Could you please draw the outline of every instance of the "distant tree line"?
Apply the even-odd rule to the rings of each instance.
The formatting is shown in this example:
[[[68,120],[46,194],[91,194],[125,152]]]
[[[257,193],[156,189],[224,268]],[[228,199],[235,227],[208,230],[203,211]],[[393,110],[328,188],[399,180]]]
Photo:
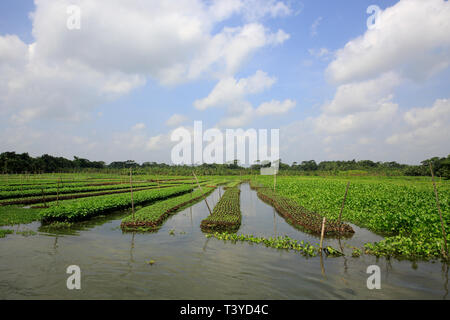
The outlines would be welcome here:
[[[60,157],[55,157],[47,154],[33,158],[27,153],[18,154],[14,152],[5,152],[0,154],[0,170],[3,174],[24,173],[78,172],[83,171],[95,171],[122,172],[132,167],[135,174],[144,173],[167,175],[191,175],[193,168],[200,175],[234,175],[255,174],[263,167],[271,166],[269,162],[262,162],[258,161],[250,167],[244,167],[240,165],[238,159],[226,164],[205,164],[193,166],[185,165],[169,165],[164,163],[146,162],[140,164],[132,160],[111,162],[108,166],[104,161],[92,161],[74,156],[73,160]],[[445,158],[436,157],[422,161],[419,165],[408,165],[395,162],[375,162],[370,160],[332,161],[324,161],[317,163],[313,160],[299,162],[294,162],[290,165],[280,161],[279,174],[300,175],[337,174],[351,171],[355,174],[362,174],[366,173],[373,174],[417,176],[427,176],[431,175],[429,167],[430,163],[436,176],[450,179],[450,155]]]

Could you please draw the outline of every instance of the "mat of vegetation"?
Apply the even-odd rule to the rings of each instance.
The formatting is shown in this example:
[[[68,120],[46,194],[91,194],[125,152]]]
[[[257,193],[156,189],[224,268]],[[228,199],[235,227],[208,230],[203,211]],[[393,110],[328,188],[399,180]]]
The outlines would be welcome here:
[[[54,204],[48,208],[43,210],[40,215],[43,222],[58,221],[78,221],[90,218],[90,217],[115,210],[130,208],[132,204],[132,201],[129,193],[125,194],[111,195],[65,201],[60,203],[59,205]],[[153,190],[140,191],[133,194],[134,205],[141,205],[179,195],[186,193],[192,190],[192,186],[188,185],[189,186],[179,186],[170,188],[152,189]]]
[[[233,188],[237,187],[243,182],[240,180],[235,180],[237,181],[232,181],[227,183],[224,187],[224,189]]]
[[[102,191],[111,190],[126,189],[130,189],[130,184],[120,184],[120,185],[86,186],[77,186],[73,187],[69,186],[64,186],[59,188],[55,187],[47,188],[9,191],[4,191],[0,192],[0,199],[9,199],[20,198],[28,196],[41,196],[44,192],[44,195],[54,195],[59,194],[78,193],[87,192]],[[133,185],[136,187],[143,187],[158,186],[154,183],[147,183],[145,184],[139,184]]]
[[[193,193],[188,193],[162,201],[159,201],[149,206],[147,206],[135,212],[135,216],[130,215],[122,220],[121,225],[122,230],[127,231],[149,231],[158,229],[165,220],[171,215],[193,204],[202,200],[212,192],[215,188],[207,187],[203,189],[196,189]]]
[[[53,195],[49,196],[47,195],[35,197],[29,197],[10,199],[6,199],[0,200],[0,206],[16,205],[21,204],[27,205],[32,204],[43,204],[47,204],[50,202],[75,199],[90,197],[123,193],[130,193],[130,188],[126,189],[122,189],[110,191],[110,190],[99,192],[80,193],[68,194],[61,195],[57,196]],[[159,186],[155,186],[142,188],[133,186],[133,190],[134,192],[153,189],[173,187],[173,185],[161,185]]]
[[[316,256],[319,252],[319,248],[308,243],[309,242],[300,241],[292,239],[287,236],[271,237],[267,238],[263,237],[256,237],[252,235],[240,235],[224,232],[220,233],[216,232],[214,233],[208,234],[205,236],[209,238],[212,237],[221,240],[236,242],[246,242],[250,243],[263,244],[268,247],[279,249],[293,250],[298,252],[305,256]]]
[[[431,178],[366,177],[350,177],[345,179],[313,177],[278,177],[277,182],[277,192],[312,210],[316,211],[330,219],[337,219],[340,209],[347,181],[351,182],[343,214],[343,220],[351,222],[386,237],[381,242],[365,244],[366,253],[382,256],[393,256],[401,258],[429,260],[442,257],[443,238]],[[450,245],[450,182],[445,180],[437,183],[440,204],[447,233],[447,241]],[[273,186],[273,178],[258,177],[258,182],[266,186]]]
[[[20,207],[14,206],[6,206],[4,207],[0,207],[0,226],[12,225],[23,224],[27,224],[39,220],[40,214],[40,209],[28,209]]]
[[[286,219],[288,223],[303,230],[316,234],[321,234],[323,220],[323,216],[317,213],[307,209],[300,205],[292,199],[282,196],[278,193],[267,187],[257,187],[257,196],[263,201],[274,207],[278,213]],[[325,236],[336,236],[340,235],[344,237],[354,235],[354,230],[350,225],[343,223],[339,226],[337,221],[328,219],[325,224],[324,233]],[[250,187],[255,188],[254,183]]]
[[[237,231],[241,224],[240,197],[240,192],[239,188],[235,187],[233,188],[228,188],[214,208],[212,213],[205,219],[201,223],[201,229],[204,231]]]

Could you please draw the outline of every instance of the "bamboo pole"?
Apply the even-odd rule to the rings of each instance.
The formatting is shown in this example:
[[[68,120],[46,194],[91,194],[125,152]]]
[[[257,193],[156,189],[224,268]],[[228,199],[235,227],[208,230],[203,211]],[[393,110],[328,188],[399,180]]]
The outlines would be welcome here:
[[[325,226],[326,218],[324,217],[323,219],[321,232],[320,245],[320,252],[322,252],[323,246],[323,242],[324,234]]]
[[[134,204],[133,195],[132,178],[132,168],[130,168],[130,190],[131,196],[132,208],[132,212],[133,222],[135,219]]]
[[[431,161],[429,164],[432,177],[432,179],[435,195],[436,200],[436,204],[439,214],[441,223],[441,227],[444,240],[444,246],[445,254],[445,258],[448,259],[448,255],[447,238],[444,223],[440,206],[438,194],[434,178],[434,174],[432,168],[432,166]]]
[[[203,190],[199,183],[198,178],[197,180],[197,176],[196,176],[194,171],[192,171],[193,174],[198,186],[203,193]],[[212,212],[206,199],[206,196],[204,199],[210,213],[211,215],[212,213]]]
[[[341,225],[342,213],[345,205],[346,199],[347,196],[350,183],[349,181],[347,184],[345,193],[341,208],[338,221],[339,233],[339,237],[341,234]]]

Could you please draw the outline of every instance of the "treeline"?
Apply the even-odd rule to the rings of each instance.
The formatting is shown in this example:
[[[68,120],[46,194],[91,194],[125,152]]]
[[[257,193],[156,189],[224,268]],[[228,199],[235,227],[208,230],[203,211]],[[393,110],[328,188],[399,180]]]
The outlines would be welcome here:
[[[180,175],[192,175],[193,166],[184,165],[180,166],[170,165],[164,163],[146,162],[140,164],[132,160],[111,162],[108,166],[104,161],[92,161],[77,157],[72,160],[61,157],[54,157],[47,154],[34,158],[27,153],[18,154],[14,152],[5,152],[0,154],[0,171],[4,174],[29,173],[76,172],[86,171],[103,172],[122,172],[131,168],[137,174]],[[435,175],[444,178],[450,178],[450,155],[445,158],[436,157],[422,161],[420,165],[408,165],[395,162],[374,162],[370,160],[332,161],[323,161],[317,164],[314,160],[295,162],[290,165],[280,161],[279,174],[294,175],[316,175],[323,174],[336,175],[344,172],[356,174],[406,175],[411,176],[427,176],[432,175],[429,168],[430,162]],[[255,174],[263,167],[271,166],[266,162],[262,163],[258,161],[250,167],[242,167],[236,159],[233,163],[221,164],[204,164],[195,166],[196,173],[202,175],[240,175]]]

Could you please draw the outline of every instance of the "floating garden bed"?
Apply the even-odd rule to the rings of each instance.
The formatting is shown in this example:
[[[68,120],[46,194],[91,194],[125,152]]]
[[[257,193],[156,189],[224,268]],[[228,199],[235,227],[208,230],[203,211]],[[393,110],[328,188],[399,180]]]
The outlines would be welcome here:
[[[212,192],[215,188],[206,187],[204,190],[198,189],[191,193],[185,194],[162,201],[156,203],[136,211],[134,219],[132,215],[128,216],[122,220],[121,227],[123,231],[150,231],[158,229],[169,216],[193,204],[202,200]]]
[[[200,226],[202,230],[207,232],[214,231],[237,231],[241,224],[240,197],[240,190],[236,187],[232,188],[228,188],[223,195],[213,210],[212,214],[202,221]]]
[[[88,198],[65,201],[58,205],[54,205],[42,211],[40,216],[43,222],[58,221],[81,221],[100,214],[116,210],[130,208],[132,204],[131,198],[129,193],[125,194],[111,195]],[[147,204],[152,202],[161,200],[186,193],[192,190],[192,186],[177,186],[179,187],[156,189],[137,192],[133,194],[134,205],[140,205]]]
[[[252,189],[256,189],[258,197],[264,202],[274,207],[280,215],[284,217],[288,222],[294,226],[315,234],[319,234],[321,233],[323,218],[320,214],[313,212],[299,205],[293,200],[289,198],[281,196],[271,189],[266,187],[259,187],[252,182],[250,185]],[[326,220],[324,232],[324,236],[338,236],[339,234],[342,236],[351,236],[355,233],[353,229],[350,225],[343,223],[340,225],[335,221]]]

